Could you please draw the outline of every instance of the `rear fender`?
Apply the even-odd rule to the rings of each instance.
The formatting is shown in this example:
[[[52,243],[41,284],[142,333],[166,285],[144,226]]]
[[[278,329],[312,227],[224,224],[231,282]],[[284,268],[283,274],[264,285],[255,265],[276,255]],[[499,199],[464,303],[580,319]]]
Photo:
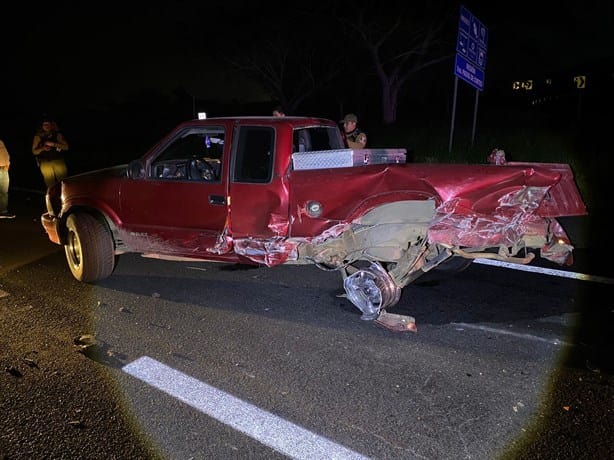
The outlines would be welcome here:
[[[426,241],[429,224],[435,211],[435,200],[407,200],[383,204],[372,209],[342,228],[340,233],[330,238],[321,239],[317,238],[299,246],[299,257],[325,265],[339,267],[357,260],[376,260],[382,262],[398,262],[408,257],[408,251],[413,253],[415,247],[421,245]]]
[[[534,166],[537,168],[544,168],[560,174],[560,180],[550,188],[544,199],[536,211],[536,214],[542,217],[577,216],[586,215],[588,212],[575,182],[574,176],[571,168],[569,164],[549,163],[536,163],[508,162],[507,165],[514,166]]]
[[[371,196],[361,202],[351,211],[346,220],[350,222],[365,225],[372,225],[384,222],[405,222],[417,219],[421,221],[430,221],[434,214],[435,207],[441,204],[441,198],[434,193],[429,193],[413,191],[394,191]]]

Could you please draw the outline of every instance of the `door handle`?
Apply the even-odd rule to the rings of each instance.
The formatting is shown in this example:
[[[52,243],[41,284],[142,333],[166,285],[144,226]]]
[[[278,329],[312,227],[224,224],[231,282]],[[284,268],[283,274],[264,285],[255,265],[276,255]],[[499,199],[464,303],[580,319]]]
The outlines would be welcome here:
[[[225,196],[217,195],[209,195],[209,204],[216,205],[225,205],[226,201]]]

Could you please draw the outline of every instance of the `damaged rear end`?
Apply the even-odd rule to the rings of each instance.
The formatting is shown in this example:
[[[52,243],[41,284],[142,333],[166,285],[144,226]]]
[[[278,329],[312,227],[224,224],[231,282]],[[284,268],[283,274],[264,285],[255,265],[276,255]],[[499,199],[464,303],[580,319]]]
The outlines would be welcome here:
[[[573,244],[556,217],[585,215],[587,212],[568,164],[512,163],[497,165],[406,164],[397,157],[394,161],[337,169],[327,161],[327,168],[311,167],[292,171],[292,185],[290,241],[294,250],[289,263],[313,263],[323,269],[341,271],[346,296],[362,313],[362,319],[375,320],[395,330],[415,330],[413,319],[384,312],[398,302],[403,288],[434,268],[460,260],[466,261],[457,266],[465,266],[479,257],[526,265],[538,256],[562,265],[570,265],[573,260]]]

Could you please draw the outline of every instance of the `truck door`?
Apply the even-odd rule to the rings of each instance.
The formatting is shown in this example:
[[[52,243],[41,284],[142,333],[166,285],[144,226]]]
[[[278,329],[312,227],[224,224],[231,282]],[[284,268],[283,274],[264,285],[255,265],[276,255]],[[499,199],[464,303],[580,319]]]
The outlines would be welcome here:
[[[233,159],[231,167],[230,194],[230,215],[233,240],[244,238],[250,238],[258,240],[264,240],[287,235],[288,227],[288,191],[283,178],[279,174],[275,174],[276,150],[276,130],[270,126],[261,126],[243,125],[236,128],[233,144]]]
[[[224,178],[228,146],[225,145],[225,127],[201,126],[182,129],[176,133],[147,160],[145,179],[126,180],[121,190],[121,217],[129,234],[121,236],[127,239],[128,245],[147,252],[193,256],[201,253],[208,254],[207,250],[215,246],[218,237],[224,229],[227,216],[226,195],[227,182]]]

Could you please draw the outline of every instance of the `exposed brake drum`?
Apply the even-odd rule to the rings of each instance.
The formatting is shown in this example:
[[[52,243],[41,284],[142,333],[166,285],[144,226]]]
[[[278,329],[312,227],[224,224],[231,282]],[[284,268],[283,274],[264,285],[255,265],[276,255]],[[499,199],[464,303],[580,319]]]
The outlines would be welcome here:
[[[383,267],[378,262],[372,262],[370,266],[359,270],[344,279],[344,287],[348,299],[358,308],[363,312],[361,320],[376,320],[382,310],[399,302],[401,294],[401,288],[396,285],[393,280]]]

